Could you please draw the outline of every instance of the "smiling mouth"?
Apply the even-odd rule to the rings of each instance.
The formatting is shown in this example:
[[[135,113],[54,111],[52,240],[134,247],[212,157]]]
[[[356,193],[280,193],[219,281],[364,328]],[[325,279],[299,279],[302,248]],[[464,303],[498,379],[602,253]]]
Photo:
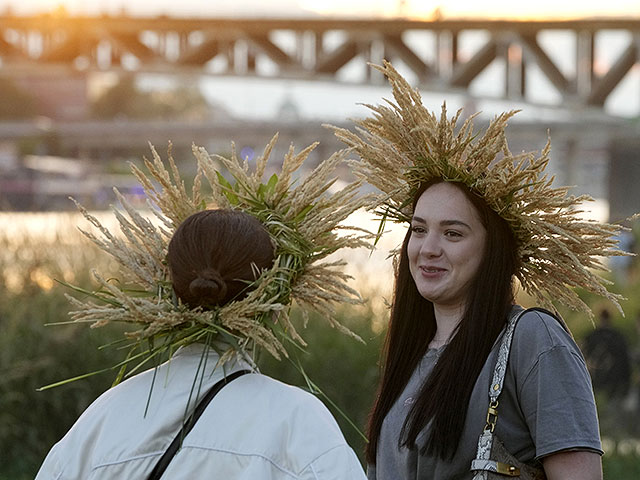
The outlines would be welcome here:
[[[427,273],[438,273],[443,272],[446,270],[444,268],[432,267],[421,267],[421,270]]]

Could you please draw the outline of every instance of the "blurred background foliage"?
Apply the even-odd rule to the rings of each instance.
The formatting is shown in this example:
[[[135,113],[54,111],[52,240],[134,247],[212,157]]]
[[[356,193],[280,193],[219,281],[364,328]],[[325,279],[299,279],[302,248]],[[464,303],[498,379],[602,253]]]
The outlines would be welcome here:
[[[67,321],[68,303],[64,295],[70,290],[51,279],[65,280],[84,287],[91,287],[90,269],[107,273],[115,269],[115,264],[86,240],[79,246],[58,235],[46,240],[24,238],[16,243],[0,231],[0,410],[0,480],[20,480],[33,478],[46,453],[64,434],[88,405],[112,384],[116,372],[98,375],[43,392],[36,391],[40,386],[116,364],[124,356],[124,352],[99,348],[122,335],[117,327],[90,329],[82,325],[44,326],[50,323]],[[348,417],[363,430],[378,380],[378,356],[384,337],[380,313],[369,306],[359,307],[341,307],[338,312],[343,322],[364,339],[366,344],[359,343],[330,328],[313,316],[303,333],[310,346],[307,354],[296,354],[307,374]],[[626,318],[613,311],[613,324],[624,332],[630,351],[635,353],[634,377],[629,395],[620,401],[598,393],[599,412],[606,452],[604,459],[605,479],[640,479],[640,427],[638,423],[638,405],[640,345],[635,320],[640,314],[639,280],[637,267],[622,281],[612,287],[628,298],[624,303]],[[286,382],[304,387],[305,381],[291,361],[278,362],[264,354],[259,362],[263,372]],[[581,313],[563,312],[579,343],[594,328]],[[354,449],[363,458],[364,440],[334,408],[330,407]],[[600,308],[600,300],[584,295],[585,300],[596,308]],[[296,322],[301,320],[295,310]]]
[[[103,120],[133,119],[142,120],[189,120],[196,121],[206,119],[210,114],[210,106],[198,88],[179,86],[150,90],[141,88],[133,75],[129,76],[124,75],[119,79],[103,89],[100,94],[90,99],[89,108],[91,118]],[[0,78],[0,120],[14,121],[29,120],[38,115],[43,115],[42,107],[34,94],[22,88],[10,78]]]
[[[93,100],[90,106],[91,113],[94,118],[106,120],[121,119],[154,119],[177,120],[201,120],[209,116],[209,107],[204,97],[196,87],[178,87],[170,89],[151,91],[145,91],[138,86],[133,76],[124,76],[118,81]]]
[[[37,108],[35,98],[26,91],[15,84],[11,79],[5,78],[0,78],[0,120],[10,120],[15,121],[29,119],[37,114]]]

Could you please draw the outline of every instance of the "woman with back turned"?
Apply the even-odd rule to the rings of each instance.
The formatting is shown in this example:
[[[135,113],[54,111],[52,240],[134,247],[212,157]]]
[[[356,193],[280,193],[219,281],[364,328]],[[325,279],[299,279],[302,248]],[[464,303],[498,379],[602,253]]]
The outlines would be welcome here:
[[[339,205],[322,195],[324,182],[338,161],[334,157],[310,180],[300,182],[305,191],[291,189],[286,173],[266,187],[246,172],[233,169],[239,162],[226,160],[239,183],[235,186],[213,172],[209,157],[200,151],[200,170],[206,172],[220,208],[198,211],[187,216],[174,231],[166,249],[163,233],[141,218],[123,200],[132,220],[121,222],[129,242],[126,250],[117,238],[109,235],[103,245],[134,272],[149,296],[132,295],[104,280],[101,285],[111,293],[104,308],[89,302],[75,301],[75,318],[89,321],[110,318],[146,327],[129,337],[138,340],[145,359],[153,361],[154,349],[169,346],[170,361],[133,376],[100,396],[47,456],[36,479],[132,479],[325,480],[365,479],[364,471],[326,407],[314,395],[258,373],[251,356],[256,347],[263,347],[278,357],[285,354],[282,340],[294,340],[287,312],[293,298],[304,304],[310,286],[323,279],[332,284],[331,291],[317,287],[307,302],[326,307],[326,301],[349,292],[345,300],[359,301],[355,292],[341,283],[342,271],[333,264],[314,269],[309,266],[327,253],[345,246],[361,246],[363,238],[339,239],[331,230],[362,202],[343,190]],[[202,205],[197,195],[171,204],[181,193],[179,185],[166,195],[151,192],[167,217],[175,220]],[[308,230],[310,220],[304,215],[313,211],[313,230]],[[291,197],[301,200],[303,206],[291,206]],[[301,158],[291,155],[289,159],[299,166]],[[154,171],[163,173],[161,165],[157,164]],[[286,163],[282,170],[296,170]],[[263,203],[256,199],[258,189]]]
[[[513,157],[507,148],[504,132],[510,113],[497,116],[483,136],[473,134],[470,120],[456,130],[457,115],[449,120],[444,107],[440,119],[424,107],[419,94],[387,63],[379,69],[390,79],[396,103],[371,108],[375,115],[360,122],[358,134],[336,128],[337,135],[360,154],[359,174],[384,193],[378,210],[383,216],[409,225],[396,261],[395,287],[382,364],[382,379],[369,422],[368,473],[370,480],[505,478],[594,479],[602,478],[599,427],[590,379],[582,355],[558,314],[538,308],[525,310],[514,302],[515,279],[547,309],[556,300],[589,311],[570,287],[580,286],[618,302],[588,268],[599,267],[598,256],[617,254],[610,237],[619,227],[584,221],[569,209],[580,199],[566,196],[565,189],[553,189],[543,174],[549,156],[547,147],[537,159],[532,153]]]

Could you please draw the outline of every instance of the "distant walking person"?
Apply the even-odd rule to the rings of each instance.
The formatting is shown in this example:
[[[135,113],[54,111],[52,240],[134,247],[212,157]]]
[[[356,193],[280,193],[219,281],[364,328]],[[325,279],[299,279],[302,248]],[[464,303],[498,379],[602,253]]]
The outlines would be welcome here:
[[[609,310],[602,309],[598,318],[599,326],[584,339],[583,350],[591,376],[594,388],[605,393],[612,398],[622,398],[628,393],[631,379],[631,361],[627,342],[622,333],[613,326]]]

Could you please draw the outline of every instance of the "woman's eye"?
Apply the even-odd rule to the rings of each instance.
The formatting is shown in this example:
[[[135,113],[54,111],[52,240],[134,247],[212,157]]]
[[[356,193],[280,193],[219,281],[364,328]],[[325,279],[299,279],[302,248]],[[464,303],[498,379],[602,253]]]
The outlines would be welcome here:
[[[425,232],[426,231],[424,227],[420,226],[412,226],[411,228],[411,232],[414,233],[420,234]]]
[[[450,237],[460,237],[463,235],[459,232],[455,231],[450,231],[450,230],[445,232],[445,236]]]

